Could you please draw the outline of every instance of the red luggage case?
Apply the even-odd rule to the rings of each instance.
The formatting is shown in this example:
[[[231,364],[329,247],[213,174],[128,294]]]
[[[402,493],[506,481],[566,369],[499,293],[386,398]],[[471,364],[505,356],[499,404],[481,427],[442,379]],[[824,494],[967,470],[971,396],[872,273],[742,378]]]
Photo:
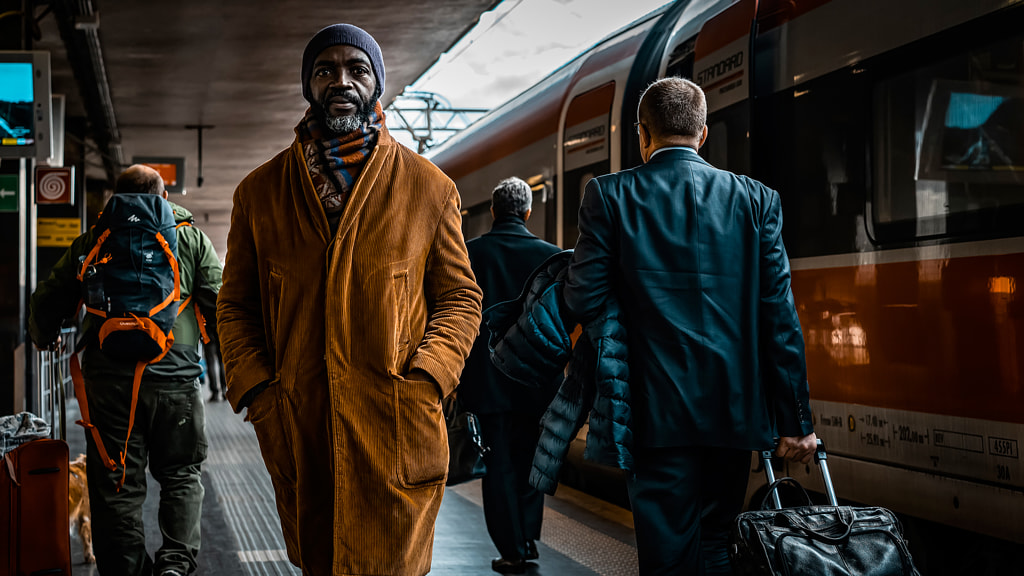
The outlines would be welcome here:
[[[67,443],[60,440],[38,439],[27,443],[6,454],[0,461],[0,555],[0,576],[71,575],[69,522],[68,517],[68,475],[69,451]]]
[[[51,430],[59,434],[60,440],[40,439],[29,441],[4,455],[0,451],[0,576],[16,576],[71,575],[69,504],[69,449],[65,440],[65,401],[59,349],[43,352],[49,355],[49,379],[51,390],[49,407]]]

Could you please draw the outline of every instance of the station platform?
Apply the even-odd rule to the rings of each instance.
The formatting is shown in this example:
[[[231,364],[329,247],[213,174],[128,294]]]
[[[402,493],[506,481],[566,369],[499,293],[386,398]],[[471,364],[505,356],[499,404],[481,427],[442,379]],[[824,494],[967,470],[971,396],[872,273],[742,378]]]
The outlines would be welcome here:
[[[223,576],[265,576],[301,574],[287,560],[270,479],[262,461],[253,428],[225,402],[206,403],[206,426],[209,448],[202,475],[205,488],[202,527],[202,545],[196,574]],[[526,574],[567,576],[586,575],[626,576],[637,574],[637,562],[631,513],[625,510],[562,485],[555,496],[546,497],[542,535],[538,545],[539,559],[532,562]],[[486,532],[481,502],[480,481],[447,488],[436,524],[431,575],[458,576],[497,574],[490,569],[490,560],[498,555]],[[143,513],[150,555],[161,545],[157,522],[157,498],[159,486],[151,476]],[[68,399],[68,437],[72,458],[85,451],[84,430],[72,423],[78,418],[76,401]],[[81,543],[76,532],[72,537],[73,576],[90,576],[98,574],[94,564],[84,564]]]

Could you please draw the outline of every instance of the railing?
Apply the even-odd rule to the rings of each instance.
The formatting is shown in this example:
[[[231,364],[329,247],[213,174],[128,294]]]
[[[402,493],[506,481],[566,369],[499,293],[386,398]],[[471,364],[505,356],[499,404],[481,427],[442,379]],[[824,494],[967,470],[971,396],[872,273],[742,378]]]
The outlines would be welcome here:
[[[61,332],[61,346],[55,351],[37,351],[36,358],[38,368],[35,394],[38,404],[32,412],[52,424],[52,438],[66,439],[66,422],[65,401],[68,396],[74,396],[74,387],[71,379],[70,361],[74,348],[76,328],[63,328]]]

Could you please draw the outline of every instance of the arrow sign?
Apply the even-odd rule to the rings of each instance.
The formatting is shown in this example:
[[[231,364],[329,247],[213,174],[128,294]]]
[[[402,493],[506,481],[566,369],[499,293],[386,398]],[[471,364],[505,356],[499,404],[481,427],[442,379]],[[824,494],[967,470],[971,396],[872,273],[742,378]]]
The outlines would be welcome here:
[[[19,207],[19,177],[15,174],[2,174],[0,177],[0,212],[17,212]]]

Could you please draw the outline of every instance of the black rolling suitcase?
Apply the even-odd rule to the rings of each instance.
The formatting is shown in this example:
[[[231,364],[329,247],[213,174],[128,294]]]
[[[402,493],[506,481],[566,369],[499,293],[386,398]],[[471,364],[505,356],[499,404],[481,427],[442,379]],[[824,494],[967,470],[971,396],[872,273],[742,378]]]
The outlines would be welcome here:
[[[830,505],[813,505],[808,495],[796,480],[788,477],[776,480],[771,466],[771,450],[760,454],[770,487],[761,504],[761,510],[745,512],[739,515],[734,522],[730,552],[735,573],[747,576],[777,575],[796,576],[918,576],[902,533],[901,524],[892,512],[884,508],[839,506],[835,494],[828,468],[824,446],[819,439],[818,449],[814,457],[822,473]],[[778,486],[785,483],[796,485],[807,499],[807,506],[782,508],[777,490]],[[769,498],[775,507],[768,509]]]

